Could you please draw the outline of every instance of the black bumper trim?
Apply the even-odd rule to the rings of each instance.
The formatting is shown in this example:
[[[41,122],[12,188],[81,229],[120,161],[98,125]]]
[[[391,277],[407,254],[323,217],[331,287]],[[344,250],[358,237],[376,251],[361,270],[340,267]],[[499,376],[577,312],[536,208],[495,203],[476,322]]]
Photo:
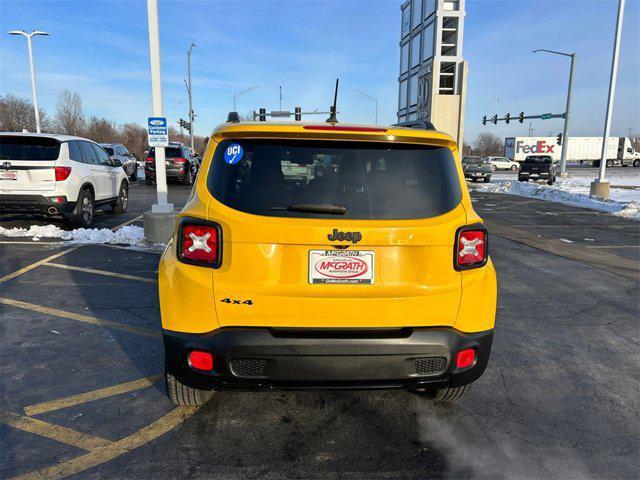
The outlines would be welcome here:
[[[0,212],[4,213],[27,214],[61,215],[70,214],[75,210],[76,202],[64,201],[66,202],[54,202],[44,195],[26,195],[0,194]],[[59,213],[53,214],[48,214],[49,207],[55,207]]]
[[[326,330],[296,330],[294,335],[287,331],[258,328],[241,328],[229,327],[202,334],[192,334],[163,330],[166,369],[182,383],[194,388],[207,389],[226,387],[307,388],[408,388],[458,386],[473,382],[483,374],[489,358],[494,330],[471,334],[463,333],[451,328],[421,328],[390,330],[346,331]],[[191,350],[201,350],[215,353],[214,372],[194,371],[188,364],[187,357]],[[414,360],[435,357],[446,358],[444,370],[428,373],[417,373]],[[240,377],[231,365],[237,360],[261,362],[262,369],[254,378]],[[466,348],[475,348],[477,353],[477,362],[468,369],[458,370],[455,365],[455,353]]]

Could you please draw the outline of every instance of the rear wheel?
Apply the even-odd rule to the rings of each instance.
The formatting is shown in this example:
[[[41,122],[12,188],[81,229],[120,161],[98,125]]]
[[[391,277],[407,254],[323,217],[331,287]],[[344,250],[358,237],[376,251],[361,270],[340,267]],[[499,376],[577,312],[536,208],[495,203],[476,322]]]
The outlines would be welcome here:
[[[494,164],[491,165],[491,170],[494,171],[497,169],[496,165]]]
[[[175,405],[188,406],[197,406],[205,404],[213,396],[214,391],[201,390],[189,387],[178,381],[174,376],[167,372],[165,372],[165,385],[167,394],[169,398]]]
[[[423,392],[419,393],[426,398],[431,400],[435,403],[446,404],[452,404],[463,396],[468,389],[469,385],[465,385],[457,387],[448,387],[440,389],[436,389],[426,390]]]
[[[137,169],[137,165],[135,165],[131,174],[129,177],[130,181],[133,182],[137,181],[138,175]]]
[[[115,213],[123,213],[127,210],[128,204],[128,186],[124,181],[120,188],[118,197],[116,201],[112,204],[112,208]]]
[[[556,177],[554,176],[548,180],[547,183],[549,185],[553,185],[556,180]]]
[[[185,185],[192,185],[193,183],[195,174],[194,173],[193,169],[189,164],[188,171],[185,175],[182,183]]]
[[[490,181],[490,177],[486,177],[483,179],[484,183],[489,183]]]
[[[512,165],[510,169],[513,171],[517,171],[518,170],[518,166],[516,165]]]
[[[633,162],[633,167],[640,167],[640,159],[635,159]]]
[[[610,159],[606,161],[606,166],[609,167],[613,167],[614,163],[613,160]]]
[[[146,176],[145,181],[146,185],[153,185],[153,183],[152,179],[151,179],[147,177]]]
[[[80,191],[76,205],[76,207],[70,219],[71,224],[76,227],[87,228],[92,224],[94,213],[94,200],[91,191],[87,188]]]

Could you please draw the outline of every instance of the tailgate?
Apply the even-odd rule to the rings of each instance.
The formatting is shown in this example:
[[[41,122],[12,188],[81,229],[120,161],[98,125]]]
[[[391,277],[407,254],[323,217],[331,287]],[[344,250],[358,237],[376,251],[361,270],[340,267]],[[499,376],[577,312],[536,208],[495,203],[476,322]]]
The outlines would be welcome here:
[[[33,192],[51,191],[55,189],[55,172],[54,168],[59,155],[61,143],[53,138],[28,135],[0,135],[0,191],[7,193],[16,191]]]

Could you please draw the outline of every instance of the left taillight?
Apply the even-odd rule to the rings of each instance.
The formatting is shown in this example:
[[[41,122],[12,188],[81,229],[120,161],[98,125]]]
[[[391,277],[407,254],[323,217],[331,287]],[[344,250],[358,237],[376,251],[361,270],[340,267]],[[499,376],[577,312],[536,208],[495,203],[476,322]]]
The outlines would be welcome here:
[[[57,166],[59,167],[55,167],[55,181],[57,182],[66,180],[70,175],[72,169],[69,167]]]
[[[179,260],[184,263],[215,268],[219,268],[222,258],[222,230],[219,224],[195,219],[184,218],[179,222],[178,233],[177,252]]]
[[[454,266],[456,270],[462,270],[482,267],[487,263],[488,257],[488,234],[486,228],[482,225],[476,225],[459,228],[456,233],[454,255]]]

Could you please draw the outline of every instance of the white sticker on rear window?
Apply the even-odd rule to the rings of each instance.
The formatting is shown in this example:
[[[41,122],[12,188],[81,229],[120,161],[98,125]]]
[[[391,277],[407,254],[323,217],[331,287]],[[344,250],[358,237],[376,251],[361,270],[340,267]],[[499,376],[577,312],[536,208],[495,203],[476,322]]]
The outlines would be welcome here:
[[[224,158],[226,163],[232,165],[238,163],[242,159],[243,155],[243,147],[239,144],[236,143],[229,145],[226,149],[224,153]]]

